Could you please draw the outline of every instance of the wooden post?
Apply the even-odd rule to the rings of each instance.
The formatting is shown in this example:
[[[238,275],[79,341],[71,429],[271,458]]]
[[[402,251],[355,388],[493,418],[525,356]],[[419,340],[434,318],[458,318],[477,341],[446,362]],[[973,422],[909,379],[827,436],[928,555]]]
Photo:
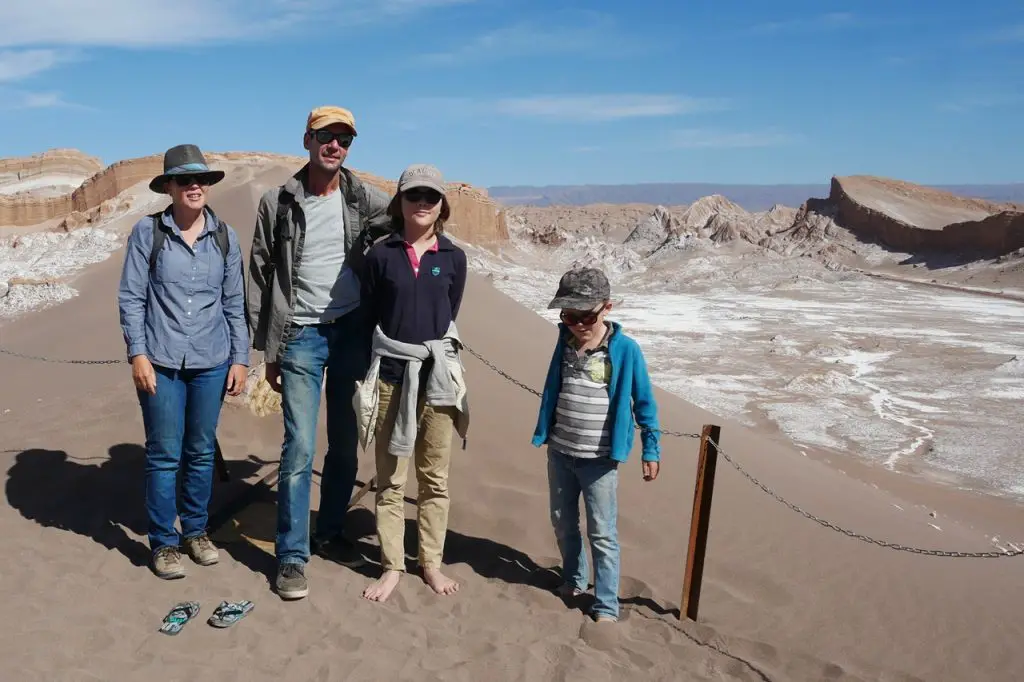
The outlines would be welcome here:
[[[703,426],[695,484],[689,540],[680,606],[679,619],[685,614],[688,619],[696,621],[697,617],[707,542],[712,499],[718,451],[714,443],[718,443],[721,430],[720,426],[707,424]]]

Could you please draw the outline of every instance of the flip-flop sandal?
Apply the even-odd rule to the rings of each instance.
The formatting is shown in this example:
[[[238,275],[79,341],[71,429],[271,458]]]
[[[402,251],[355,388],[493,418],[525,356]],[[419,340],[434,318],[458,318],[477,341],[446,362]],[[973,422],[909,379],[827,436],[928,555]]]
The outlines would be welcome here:
[[[237,602],[232,602],[222,601],[214,611],[208,620],[208,624],[214,627],[223,628],[229,627],[237,622],[244,617],[255,607],[251,601],[245,600]]]
[[[199,612],[200,608],[200,604],[194,600],[177,604],[163,619],[163,623],[159,631],[168,635],[177,635],[189,621],[195,617]]]

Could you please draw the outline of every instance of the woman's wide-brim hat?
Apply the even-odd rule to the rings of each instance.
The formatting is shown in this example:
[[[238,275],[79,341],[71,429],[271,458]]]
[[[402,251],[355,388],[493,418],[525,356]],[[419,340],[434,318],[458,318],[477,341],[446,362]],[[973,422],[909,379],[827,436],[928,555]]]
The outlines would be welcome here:
[[[175,175],[201,175],[211,185],[220,182],[225,176],[225,172],[221,170],[214,170],[209,167],[201,151],[197,146],[190,144],[184,144],[170,148],[165,152],[163,160],[163,173],[149,182],[149,188],[156,193],[166,193],[166,182]]]

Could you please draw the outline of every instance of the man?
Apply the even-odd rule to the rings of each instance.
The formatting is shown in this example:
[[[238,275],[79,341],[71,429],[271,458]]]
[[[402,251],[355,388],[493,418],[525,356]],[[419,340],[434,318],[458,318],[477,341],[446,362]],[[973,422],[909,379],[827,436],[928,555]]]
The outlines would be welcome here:
[[[310,111],[302,144],[309,153],[309,162],[280,187],[269,190],[260,198],[248,273],[247,309],[255,349],[264,351],[268,384],[281,394],[285,433],[280,462],[276,546],[278,569],[275,586],[281,599],[301,599],[309,593],[304,569],[311,551],[345,565],[356,566],[364,562],[352,543],[343,537],[344,521],[357,470],[357,426],[352,401],[355,384],[368,370],[370,332],[360,305],[360,275],[366,250],[374,241],[390,233],[390,218],[386,212],[390,197],[381,190],[363,183],[342,166],[357,132],[351,111],[328,105]],[[309,520],[312,465],[316,449],[316,428],[325,371],[328,446],[321,479],[321,501],[314,536],[310,538]]]

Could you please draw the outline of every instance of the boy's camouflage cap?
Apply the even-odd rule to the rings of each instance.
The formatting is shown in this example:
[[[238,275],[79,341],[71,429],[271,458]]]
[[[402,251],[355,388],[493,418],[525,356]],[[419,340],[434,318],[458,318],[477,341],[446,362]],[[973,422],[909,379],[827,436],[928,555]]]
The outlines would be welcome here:
[[[561,308],[559,309],[589,310],[610,299],[610,284],[606,276],[601,270],[594,268],[581,268],[568,271],[561,277],[556,294],[548,306],[549,309]]]

